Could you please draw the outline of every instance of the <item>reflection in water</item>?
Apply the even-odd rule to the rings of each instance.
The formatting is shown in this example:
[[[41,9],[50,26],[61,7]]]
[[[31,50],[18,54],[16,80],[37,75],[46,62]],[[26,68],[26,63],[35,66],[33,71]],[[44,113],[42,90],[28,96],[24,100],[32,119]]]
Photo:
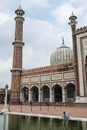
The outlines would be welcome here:
[[[2,125],[2,129],[0,129],[1,130],[8,130],[8,115],[4,114],[3,113],[2,120],[0,120],[0,127]],[[2,121],[2,124],[1,123]]]
[[[14,115],[9,115],[9,121],[8,125],[9,129],[7,130],[20,130],[20,123],[21,119],[20,121],[20,116],[15,115],[13,116]]]
[[[6,127],[6,115],[4,113],[3,120],[3,130],[7,130],[5,129]]]
[[[68,120],[68,121],[56,119],[48,118],[32,117],[26,116],[10,115],[8,117],[8,121],[6,115],[4,115],[3,118],[3,129],[0,128],[0,130],[87,130],[87,122],[75,121]],[[1,118],[0,121],[1,123]]]

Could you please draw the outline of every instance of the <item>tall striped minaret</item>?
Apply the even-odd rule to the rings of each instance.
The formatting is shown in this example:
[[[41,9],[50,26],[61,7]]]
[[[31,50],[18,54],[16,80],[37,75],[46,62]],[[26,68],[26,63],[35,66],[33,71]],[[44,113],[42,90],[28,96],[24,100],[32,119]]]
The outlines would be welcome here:
[[[19,104],[20,100],[20,88],[21,80],[22,64],[22,51],[24,43],[23,42],[23,23],[25,19],[24,20],[23,16],[25,13],[20,6],[15,12],[16,15],[15,20],[15,38],[13,44],[13,64],[11,72],[12,72],[12,76],[11,87],[11,92],[10,103],[13,104]]]

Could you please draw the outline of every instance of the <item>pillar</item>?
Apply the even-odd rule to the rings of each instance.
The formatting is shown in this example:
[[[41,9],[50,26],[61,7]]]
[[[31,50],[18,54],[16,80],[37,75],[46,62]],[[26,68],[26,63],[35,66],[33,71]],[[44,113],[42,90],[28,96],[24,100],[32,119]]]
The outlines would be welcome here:
[[[43,91],[39,89],[39,102],[43,102]]]
[[[50,91],[50,102],[54,102],[54,92],[51,88]]]
[[[66,93],[65,89],[62,89],[62,102],[65,102],[66,100]]]
[[[20,92],[20,101],[23,102],[24,102],[24,93],[22,92]]]
[[[32,101],[33,101],[33,92],[29,90],[29,102]]]

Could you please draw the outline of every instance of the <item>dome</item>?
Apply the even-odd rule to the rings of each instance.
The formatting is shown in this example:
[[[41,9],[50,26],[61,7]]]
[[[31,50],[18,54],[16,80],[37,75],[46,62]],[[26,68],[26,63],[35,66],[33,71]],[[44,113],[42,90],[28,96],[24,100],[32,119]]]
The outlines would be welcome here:
[[[67,65],[72,63],[73,61],[73,52],[71,48],[66,46],[65,47],[64,40],[62,37],[62,45],[58,48],[51,54],[50,61],[51,65],[58,65],[63,64],[67,64]]]

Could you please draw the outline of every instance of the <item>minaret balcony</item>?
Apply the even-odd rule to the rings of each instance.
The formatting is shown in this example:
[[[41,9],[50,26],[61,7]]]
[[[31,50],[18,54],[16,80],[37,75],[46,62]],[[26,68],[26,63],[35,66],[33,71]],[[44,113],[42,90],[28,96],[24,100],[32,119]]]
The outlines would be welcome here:
[[[18,46],[24,46],[24,42],[20,41],[21,40],[17,40],[15,41],[11,44]]]

